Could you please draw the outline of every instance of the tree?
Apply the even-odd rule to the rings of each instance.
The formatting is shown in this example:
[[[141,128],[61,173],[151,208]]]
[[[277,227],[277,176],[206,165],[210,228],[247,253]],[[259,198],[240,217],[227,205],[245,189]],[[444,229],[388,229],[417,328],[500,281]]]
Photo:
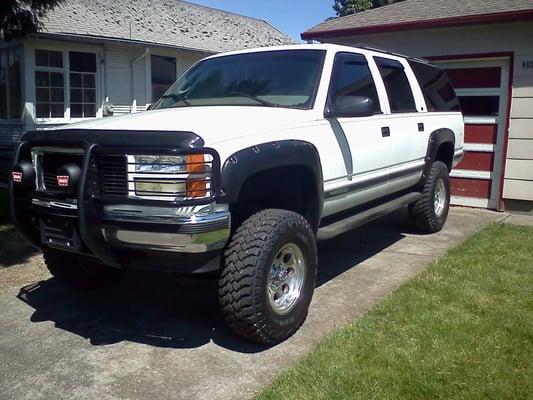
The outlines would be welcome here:
[[[42,25],[41,21],[45,14],[64,0],[0,0],[0,38],[9,41],[13,39],[27,36],[29,34],[37,32]]]
[[[334,0],[333,8],[336,13],[338,17],[344,16],[360,12],[365,11],[372,8],[376,8],[405,0]]]

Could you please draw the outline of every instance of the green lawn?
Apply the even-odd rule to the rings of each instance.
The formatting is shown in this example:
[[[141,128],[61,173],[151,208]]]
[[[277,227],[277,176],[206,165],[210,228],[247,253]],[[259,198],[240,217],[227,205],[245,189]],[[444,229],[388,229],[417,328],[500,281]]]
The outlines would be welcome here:
[[[424,272],[406,284],[356,322],[327,338],[309,355],[279,377],[272,385],[259,395],[258,399],[533,399],[533,229],[502,224],[493,224],[435,262]]]

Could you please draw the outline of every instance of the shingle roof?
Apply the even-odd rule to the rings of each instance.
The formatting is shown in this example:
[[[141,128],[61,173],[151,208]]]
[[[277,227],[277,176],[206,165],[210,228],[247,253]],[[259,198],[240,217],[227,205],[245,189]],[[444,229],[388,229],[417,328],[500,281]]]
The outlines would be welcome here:
[[[521,11],[533,10],[533,0],[412,0],[406,0],[394,4],[331,20],[324,22],[310,29],[302,34],[303,38],[309,39],[313,37],[319,37],[322,33],[352,29],[361,31],[368,30],[374,27],[391,25],[391,31],[395,25],[420,22],[428,22],[440,20],[451,20],[460,18],[482,16],[492,14],[501,14],[505,13],[514,14]]]
[[[181,1],[173,0],[67,0],[59,6],[48,13],[44,20],[43,32],[51,34],[78,35],[140,41],[164,45],[215,52],[257,47],[289,44],[294,43],[289,37],[265,21]]]

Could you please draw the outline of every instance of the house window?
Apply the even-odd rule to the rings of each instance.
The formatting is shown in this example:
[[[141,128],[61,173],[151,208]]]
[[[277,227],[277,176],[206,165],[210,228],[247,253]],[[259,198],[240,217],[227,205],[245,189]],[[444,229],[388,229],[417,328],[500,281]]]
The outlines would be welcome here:
[[[21,70],[21,55],[19,49],[7,49],[0,52],[0,119],[21,119],[22,110]]]
[[[64,118],[66,106],[70,106],[70,118],[84,118],[96,116],[96,54],[81,52],[68,51],[68,71],[64,62],[63,51],[35,50],[36,118]],[[70,102],[68,99],[70,94]]]
[[[64,95],[64,86],[63,61],[62,52],[57,51],[35,50],[35,77],[36,99],[36,118],[63,118],[65,106]]]
[[[154,102],[159,99],[176,80],[176,58],[157,56],[151,55],[151,72],[152,94],[152,101]]]
[[[71,110],[70,114],[71,118],[83,118],[96,116],[96,55],[93,53],[69,52],[69,56],[70,72],[69,76],[70,88],[70,105]]]

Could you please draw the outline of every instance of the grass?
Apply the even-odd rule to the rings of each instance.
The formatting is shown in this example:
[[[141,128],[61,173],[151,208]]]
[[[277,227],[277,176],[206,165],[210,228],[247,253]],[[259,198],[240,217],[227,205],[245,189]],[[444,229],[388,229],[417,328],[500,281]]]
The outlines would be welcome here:
[[[533,229],[502,224],[493,224],[435,262],[424,272],[403,286],[356,322],[325,339],[318,347],[295,366],[282,374],[272,385],[258,395],[257,399],[466,399],[532,399],[533,393]]]

